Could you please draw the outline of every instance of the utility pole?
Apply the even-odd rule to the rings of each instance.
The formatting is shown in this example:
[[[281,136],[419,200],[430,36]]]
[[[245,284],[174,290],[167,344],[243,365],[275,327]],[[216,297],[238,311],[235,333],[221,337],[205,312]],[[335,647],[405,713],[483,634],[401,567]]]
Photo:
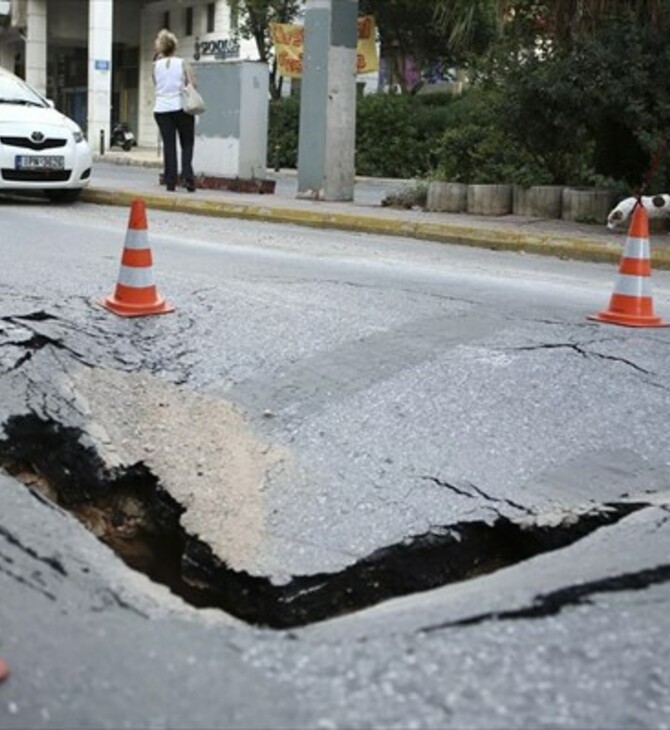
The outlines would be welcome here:
[[[305,42],[301,88],[301,100],[298,166],[298,196],[324,200],[343,201],[353,200],[355,169],[357,51],[357,30],[358,0],[306,0]]]

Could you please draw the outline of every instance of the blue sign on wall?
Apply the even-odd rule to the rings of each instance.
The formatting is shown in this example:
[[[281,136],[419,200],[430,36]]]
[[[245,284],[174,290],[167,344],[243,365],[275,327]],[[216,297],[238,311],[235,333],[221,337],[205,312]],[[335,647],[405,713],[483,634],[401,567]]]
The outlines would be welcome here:
[[[108,71],[110,68],[110,61],[106,60],[97,60],[96,58],[95,63],[95,70]]]

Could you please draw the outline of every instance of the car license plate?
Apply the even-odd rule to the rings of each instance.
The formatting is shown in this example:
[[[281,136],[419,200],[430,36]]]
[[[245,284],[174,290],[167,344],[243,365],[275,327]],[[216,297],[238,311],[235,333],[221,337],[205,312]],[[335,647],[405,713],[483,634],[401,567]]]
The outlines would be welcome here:
[[[15,157],[15,169],[20,170],[60,170],[64,169],[64,156],[37,156],[21,155]]]

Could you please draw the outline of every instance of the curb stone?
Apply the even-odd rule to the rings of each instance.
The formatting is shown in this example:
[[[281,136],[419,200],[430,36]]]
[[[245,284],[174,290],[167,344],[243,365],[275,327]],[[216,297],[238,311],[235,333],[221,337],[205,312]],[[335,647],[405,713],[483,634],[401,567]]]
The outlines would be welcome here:
[[[338,213],[331,211],[310,211],[287,207],[205,200],[195,200],[179,195],[167,195],[91,187],[82,192],[81,201],[104,205],[129,206],[136,197],[143,197],[148,208],[197,215],[299,225],[309,227],[334,229],[384,235],[406,237],[435,242],[523,253],[530,253],[584,261],[618,263],[623,252],[619,241],[608,244],[587,239],[549,234],[532,234],[432,222],[405,222],[363,214]],[[652,251],[651,259],[653,268],[670,270],[670,249],[657,248]]]

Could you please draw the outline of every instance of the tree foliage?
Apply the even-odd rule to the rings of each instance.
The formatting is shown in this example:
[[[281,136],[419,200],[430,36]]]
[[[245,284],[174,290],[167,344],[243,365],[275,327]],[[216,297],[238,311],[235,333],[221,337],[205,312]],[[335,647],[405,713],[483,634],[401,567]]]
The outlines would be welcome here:
[[[664,15],[664,0],[497,0],[496,5],[502,28],[508,30],[521,31],[522,35],[541,36],[558,44],[569,43],[575,35],[585,35],[594,36],[598,34],[603,24],[623,16],[633,16],[639,23],[658,27]]]
[[[512,18],[491,60],[487,82],[504,91],[499,108],[499,122],[516,144],[531,152],[549,170],[556,183],[576,183],[605,178],[624,182],[631,188],[638,187],[649,170],[650,161],[667,135],[670,118],[670,80],[665,70],[670,59],[667,37],[670,3],[657,1],[595,0],[591,3],[564,0],[544,4],[535,0],[518,0],[504,3]],[[658,184],[667,186],[667,173],[660,169]]]
[[[404,68],[409,61],[421,70],[438,67],[442,69],[462,65],[472,53],[482,53],[495,36],[495,0],[365,0],[359,0],[360,14],[373,14],[376,18],[381,44],[381,54],[386,64],[391,83],[406,91]]]

